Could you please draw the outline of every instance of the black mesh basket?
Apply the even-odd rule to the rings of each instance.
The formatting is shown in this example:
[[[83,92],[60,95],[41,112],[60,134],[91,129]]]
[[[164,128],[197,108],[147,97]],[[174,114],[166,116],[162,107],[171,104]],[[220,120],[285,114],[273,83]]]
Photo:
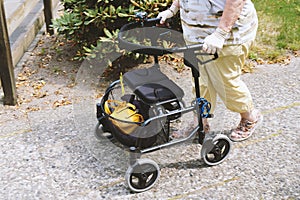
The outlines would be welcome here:
[[[122,91],[121,84],[117,83],[111,85],[107,90],[101,101],[97,106],[97,116],[98,120],[102,126],[103,131],[111,133],[114,138],[123,145],[129,147],[145,148],[153,146],[157,141],[157,137],[161,132],[165,132],[166,122],[167,124],[167,119],[165,118],[157,120],[152,120],[148,123],[146,125],[141,122],[126,121],[114,118],[108,113],[106,113],[104,104],[108,100],[113,100],[129,102],[135,106],[137,110],[137,112],[143,116],[144,120],[146,120],[156,115],[154,110],[147,104],[142,101],[126,86],[124,86],[124,91]],[[122,123],[128,123],[129,126],[132,125],[137,127],[130,133],[125,133],[112,121],[119,121]]]

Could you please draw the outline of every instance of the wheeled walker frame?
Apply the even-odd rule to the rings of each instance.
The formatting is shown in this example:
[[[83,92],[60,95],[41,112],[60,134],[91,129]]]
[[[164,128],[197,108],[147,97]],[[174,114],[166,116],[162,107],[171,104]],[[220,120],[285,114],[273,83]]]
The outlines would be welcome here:
[[[97,138],[107,137],[112,142],[130,152],[130,164],[125,176],[126,182],[130,190],[134,192],[142,192],[152,188],[157,181],[160,175],[159,166],[153,160],[147,159],[142,159],[141,155],[188,141],[196,138],[198,143],[202,145],[201,152],[201,156],[206,164],[211,166],[216,165],[224,161],[227,157],[231,149],[231,141],[225,134],[204,134],[202,119],[214,117],[210,113],[210,103],[206,100],[200,97],[199,86],[199,74],[197,66],[199,61],[196,57],[196,53],[203,48],[201,44],[189,46],[168,48],[164,48],[160,46],[156,46],[158,37],[163,33],[156,30],[156,25],[159,24],[160,19],[147,19],[144,15],[140,15],[138,21],[124,25],[121,29],[118,36],[120,47],[130,51],[154,56],[155,63],[151,68],[133,70],[125,73],[120,80],[115,81],[107,88],[105,93],[101,100],[97,105],[97,116],[98,122],[96,134]],[[196,89],[196,98],[190,106],[186,106],[183,100],[184,93],[182,89],[159,70],[158,56],[178,52],[184,53],[184,61],[186,66],[191,67]],[[116,93],[122,101],[135,103],[144,116],[145,121],[139,122],[125,121],[112,117],[106,110],[104,105],[107,100],[116,98]],[[181,117],[184,113],[191,113],[192,117],[196,111],[198,118],[198,124],[188,135],[183,138],[177,139],[171,139],[169,134],[170,130],[170,122]],[[146,27],[151,28],[150,34],[151,42],[151,46],[136,44],[125,39],[128,37],[128,31]],[[139,126],[132,134],[124,134],[111,122],[114,120]],[[201,63],[202,64],[212,61],[218,57],[217,54],[209,56],[209,59]],[[128,92],[124,94],[124,86],[128,88]],[[207,55],[202,52],[197,54]]]

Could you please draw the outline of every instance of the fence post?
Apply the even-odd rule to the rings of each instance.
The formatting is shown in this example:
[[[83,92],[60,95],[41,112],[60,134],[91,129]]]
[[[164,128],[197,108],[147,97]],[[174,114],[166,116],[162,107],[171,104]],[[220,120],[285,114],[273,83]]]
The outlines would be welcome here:
[[[4,5],[3,0],[0,0],[0,77],[4,94],[4,102],[2,102],[6,105],[14,105],[17,103],[16,86],[14,74],[14,67],[12,63],[12,59],[10,46],[8,33],[7,28],[5,13]]]
[[[52,11],[52,0],[43,0],[44,6],[44,12],[46,27],[46,31],[51,35],[55,34],[54,33],[54,31],[50,26],[52,23],[53,16]]]

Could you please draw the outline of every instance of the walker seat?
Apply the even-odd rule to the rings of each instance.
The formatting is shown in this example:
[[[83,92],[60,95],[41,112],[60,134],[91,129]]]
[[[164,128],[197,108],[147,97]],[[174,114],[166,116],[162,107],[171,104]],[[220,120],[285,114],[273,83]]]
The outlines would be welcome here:
[[[156,103],[173,99],[180,100],[183,98],[184,94],[183,90],[175,83],[171,80],[164,74],[155,66],[143,69],[139,69],[135,70],[125,73],[123,77],[124,81],[135,94],[145,103],[149,105],[152,105]]]

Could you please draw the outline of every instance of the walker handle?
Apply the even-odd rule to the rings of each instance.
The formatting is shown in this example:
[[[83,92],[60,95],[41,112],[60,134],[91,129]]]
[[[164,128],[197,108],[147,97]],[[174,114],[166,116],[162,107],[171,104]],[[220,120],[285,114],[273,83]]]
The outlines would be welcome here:
[[[126,31],[127,31],[138,28],[151,27],[156,28],[160,28],[160,27],[156,25],[160,24],[160,22],[161,18],[152,18],[148,19],[146,14],[147,13],[143,12],[137,14],[137,21],[126,24],[122,26],[120,30],[118,35],[119,47],[126,50],[138,53],[152,55],[157,56],[161,56],[165,54],[188,52],[193,52],[201,50],[202,50],[203,43],[188,46],[180,47],[164,48],[160,46],[148,46],[130,42],[125,40]],[[203,62],[205,63],[209,62],[218,58],[218,54],[216,52],[214,55],[213,53],[213,58]],[[156,34],[157,30],[153,29],[154,30],[151,29],[152,32],[153,30],[153,34],[148,34],[152,36]],[[212,54],[205,53],[201,53],[201,55],[209,55],[211,56]],[[172,30],[168,29],[171,31],[175,31],[176,30]],[[167,27],[166,30],[168,30]]]

